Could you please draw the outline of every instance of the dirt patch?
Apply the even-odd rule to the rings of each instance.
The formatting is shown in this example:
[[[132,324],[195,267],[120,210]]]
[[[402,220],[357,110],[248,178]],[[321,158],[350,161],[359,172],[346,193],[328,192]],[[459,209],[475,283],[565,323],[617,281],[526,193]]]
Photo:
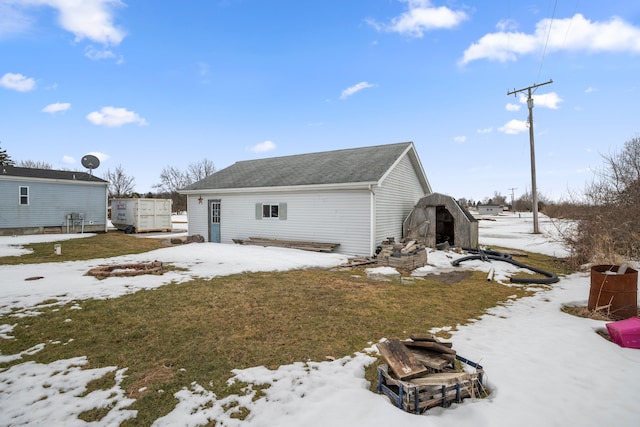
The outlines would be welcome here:
[[[150,369],[143,374],[140,379],[130,386],[127,391],[127,395],[129,398],[138,399],[142,397],[149,392],[151,387],[156,384],[164,383],[170,381],[175,375],[172,367],[164,364]]]
[[[582,306],[564,305],[561,309],[563,312],[579,317],[610,322],[614,322],[617,320],[612,317],[608,315],[605,311],[601,310],[589,310],[586,306]],[[638,312],[638,316],[640,316],[640,309]]]
[[[467,280],[474,274],[470,271],[452,271],[452,272],[422,276],[425,278],[447,284],[453,284],[461,282]]]

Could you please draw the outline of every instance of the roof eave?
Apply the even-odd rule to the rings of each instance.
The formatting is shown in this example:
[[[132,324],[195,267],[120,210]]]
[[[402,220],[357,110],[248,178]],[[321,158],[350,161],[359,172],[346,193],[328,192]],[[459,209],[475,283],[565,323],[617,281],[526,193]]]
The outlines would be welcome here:
[[[44,181],[52,183],[71,184],[81,184],[100,185],[107,186],[110,182],[101,180],[99,181],[76,179],[45,178],[39,177],[30,177],[15,175],[0,175],[0,180],[13,180],[41,182]]]
[[[178,190],[179,194],[189,195],[202,194],[222,194],[245,193],[262,193],[283,192],[306,191],[351,190],[367,190],[372,188],[378,186],[378,182],[374,181],[368,182],[347,183],[325,184],[301,185],[280,186],[258,187],[234,188],[214,188],[200,189]]]

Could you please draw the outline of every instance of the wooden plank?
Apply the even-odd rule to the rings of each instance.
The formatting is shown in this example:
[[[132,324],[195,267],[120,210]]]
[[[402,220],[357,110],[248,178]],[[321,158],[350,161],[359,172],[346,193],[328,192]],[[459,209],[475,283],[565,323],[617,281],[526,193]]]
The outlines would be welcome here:
[[[417,378],[410,379],[409,383],[424,386],[444,386],[454,385],[458,383],[462,383],[470,380],[470,374],[465,372],[454,372],[450,373],[437,373],[431,374]]]
[[[421,363],[417,359],[409,349],[398,339],[393,338],[376,344],[376,346],[389,365],[390,369],[400,380],[404,380],[420,376],[428,372],[428,369]]]
[[[308,241],[303,241],[285,240],[256,237],[248,237],[250,238],[245,240],[237,239],[233,239],[234,242],[239,244],[261,246],[271,246],[298,249],[310,251],[323,252],[330,252],[334,251],[336,247],[340,245],[339,243],[312,242]]]
[[[426,341],[438,343],[447,347],[452,348],[452,343],[450,342],[444,342],[442,341],[434,335],[432,334],[412,334],[411,336],[410,334],[410,339],[414,341]]]
[[[428,333],[424,334],[412,334],[410,335],[410,339],[414,341],[422,341],[439,342],[438,338],[435,335]]]
[[[456,351],[440,343],[435,342],[423,341],[403,341],[404,345],[410,348],[416,347],[419,348],[423,348],[442,353],[454,355],[456,354]]]
[[[429,352],[431,351],[416,348],[411,349],[411,351],[421,363],[430,368],[438,370],[442,370],[451,364],[452,360],[444,355],[439,353]]]

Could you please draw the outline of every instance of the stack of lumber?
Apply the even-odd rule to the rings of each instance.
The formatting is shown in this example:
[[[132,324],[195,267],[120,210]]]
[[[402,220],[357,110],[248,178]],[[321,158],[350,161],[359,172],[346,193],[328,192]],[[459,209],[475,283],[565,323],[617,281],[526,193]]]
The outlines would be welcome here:
[[[458,355],[450,343],[441,341],[431,334],[412,335],[409,340],[389,339],[375,344],[387,363],[378,366],[378,392],[387,395],[396,406],[408,412],[422,413],[436,406],[448,407],[452,403],[461,403],[464,398],[479,396],[486,392],[482,384],[483,370],[481,366]],[[465,371],[463,364],[469,365],[472,369]]]
[[[250,237],[247,239],[232,239],[234,243],[247,245],[266,246],[272,246],[289,248],[320,252],[333,252],[340,243],[329,243],[305,241],[285,240],[257,237]]]
[[[377,256],[379,265],[405,269],[410,270],[424,266],[427,262],[427,254],[425,245],[412,239],[405,242],[396,243],[394,237],[390,237],[381,243],[381,249]]]

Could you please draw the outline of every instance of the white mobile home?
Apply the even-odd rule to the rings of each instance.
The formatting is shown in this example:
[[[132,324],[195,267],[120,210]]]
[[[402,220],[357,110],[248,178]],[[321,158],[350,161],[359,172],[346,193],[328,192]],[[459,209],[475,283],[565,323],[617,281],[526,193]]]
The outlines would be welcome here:
[[[84,172],[26,168],[9,166],[0,166],[0,235],[29,234],[36,234],[48,232],[107,232],[107,206],[108,182]]]
[[[200,234],[209,242],[232,243],[234,239],[246,239],[252,237],[332,243],[338,243],[337,252],[352,255],[372,256],[380,242],[390,237],[401,240],[403,221],[421,198],[432,191],[412,142],[393,144],[237,162],[179,191],[188,196],[189,235]]]
[[[489,204],[485,205],[479,205],[477,206],[478,214],[481,215],[498,215],[503,212],[503,207],[500,205],[496,205]]]

